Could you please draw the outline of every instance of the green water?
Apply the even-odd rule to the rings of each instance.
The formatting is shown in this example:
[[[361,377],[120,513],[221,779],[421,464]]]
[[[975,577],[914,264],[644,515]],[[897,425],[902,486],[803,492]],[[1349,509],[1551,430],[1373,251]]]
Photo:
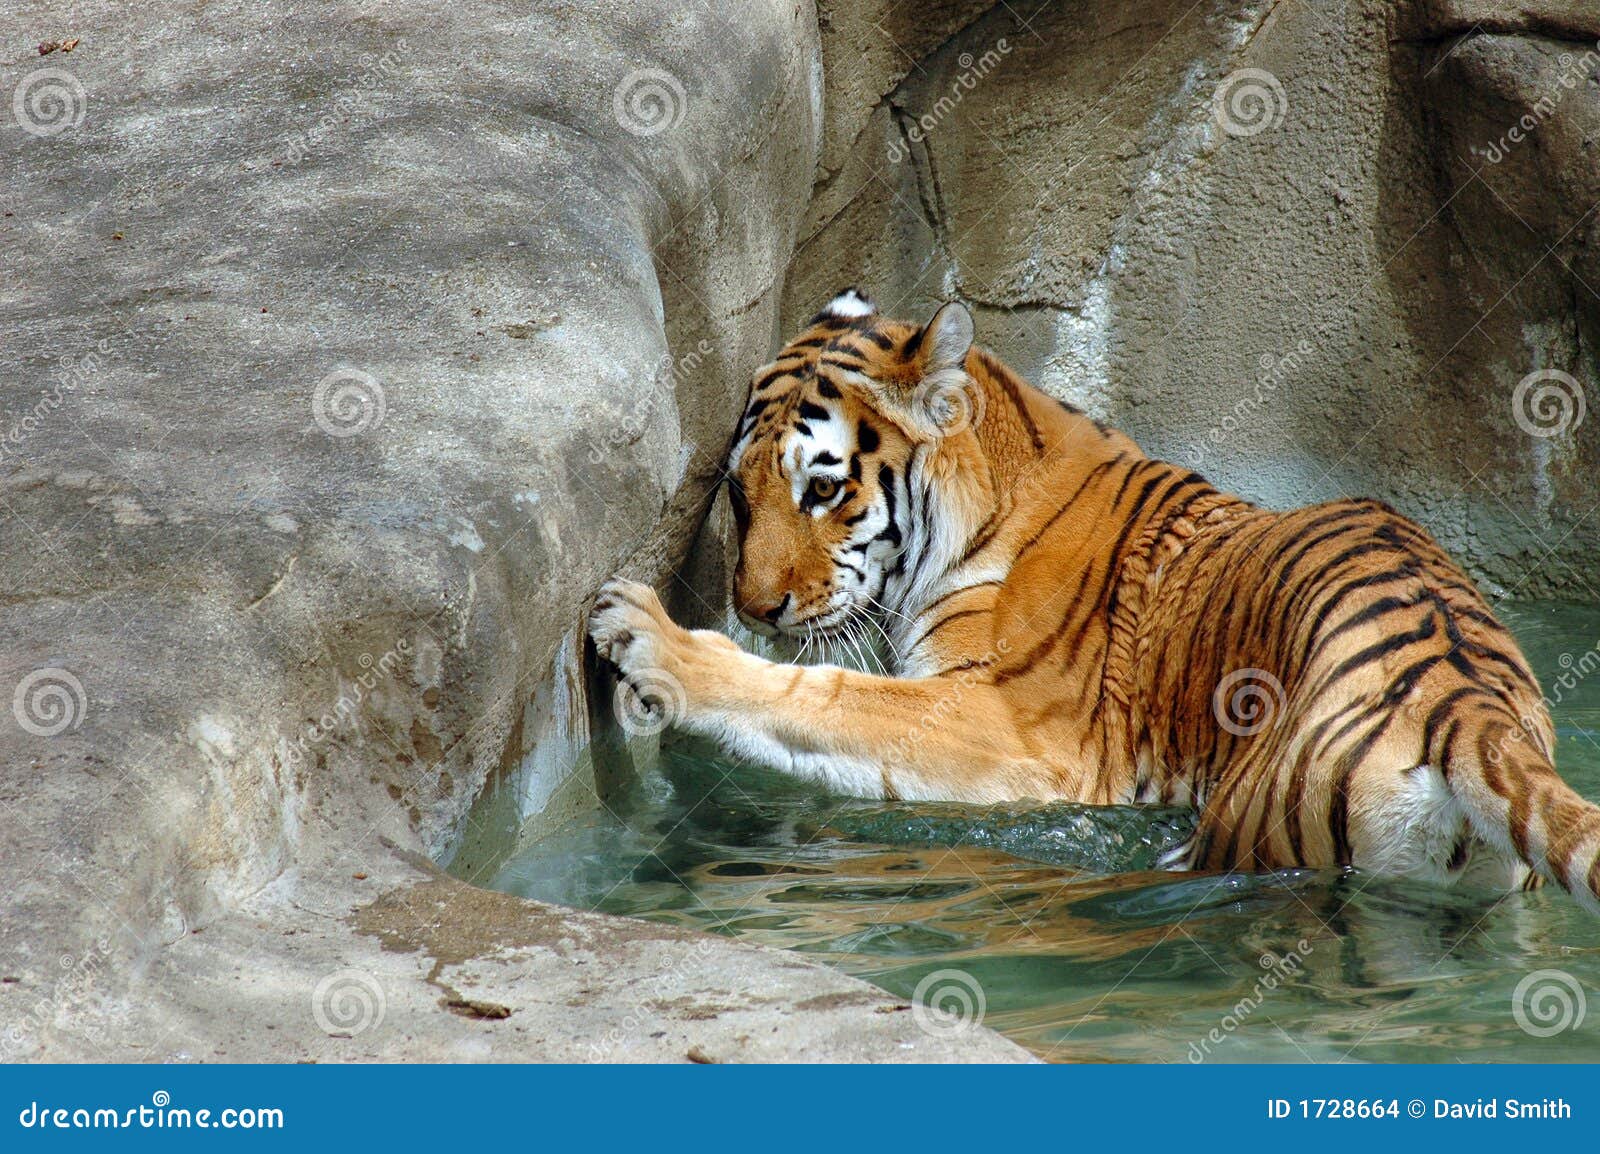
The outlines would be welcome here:
[[[1040,808],[874,803],[830,797],[772,773],[679,745],[607,811],[567,825],[504,865],[490,887],[568,905],[670,922],[808,954],[909,998],[926,977],[929,990],[961,982],[985,1023],[1054,1061],[1600,1061],[1600,923],[1561,892],[1472,896],[1340,870],[1228,876],[1149,872],[1159,848],[1182,838],[1191,819],[1184,811],[1054,805]],[[1553,699],[1559,674],[1577,682],[1555,706],[1560,771],[1586,796],[1600,800],[1600,671],[1579,679],[1576,664],[1600,641],[1600,606],[1528,603],[1503,610]],[[1523,1019],[1547,1037],[1524,1031],[1512,1009],[1524,980]],[[1561,1002],[1576,1007],[1573,987],[1587,996],[1582,1023]]]

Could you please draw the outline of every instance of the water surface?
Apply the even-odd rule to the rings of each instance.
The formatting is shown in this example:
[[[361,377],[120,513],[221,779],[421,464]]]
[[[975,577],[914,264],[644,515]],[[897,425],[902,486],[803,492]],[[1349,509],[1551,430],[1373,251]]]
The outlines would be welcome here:
[[[1151,873],[1157,852],[1186,834],[1192,815],[1167,809],[886,804],[833,797],[754,766],[736,766],[703,749],[678,744],[622,798],[536,842],[500,870],[490,887],[582,908],[649,918],[803,952],[909,998],[917,991],[955,1013],[981,1006],[982,1021],[1054,1061],[1600,1061],[1600,923],[1558,890],[1504,896],[1454,893],[1349,871],[1290,871],[1265,876]],[[1527,603],[1500,611],[1521,641],[1555,707],[1560,771],[1586,796],[1600,800],[1600,675],[1584,657],[1600,640],[1600,606]],[[1579,1025],[1575,989],[1591,1004]]]

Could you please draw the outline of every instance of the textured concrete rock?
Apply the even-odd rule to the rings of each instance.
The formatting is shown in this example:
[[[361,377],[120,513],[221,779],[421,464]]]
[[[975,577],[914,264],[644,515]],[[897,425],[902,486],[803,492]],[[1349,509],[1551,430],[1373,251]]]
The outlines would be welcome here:
[[[1045,388],[1125,427],[1147,447],[1265,503],[1288,506],[1352,493],[1382,496],[1425,523],[1492,588],[1519,595],[1600,596],[1590,573],[1600,549],[1600,521],[1591,512],[1600,421],[1576,421],[1577,392],[1600,401],[1593,329],[1600,273],[1592,273],[1599,84],[1594,80],[1600,8],[1573,0],[1387,2],[1330,5],[1142,3],[1044,6],[1036,15],[1005,5],[945,7],[927,27],[898,33],[899,53],[867,53],[849,70],[830,70],[825,94],[827,158],[784,294],[784,317],[794,325],[839,285],[860,281],[892,311],[927,316],[939,300],[957,295],[975,309],[981,338]],[[865,30],[893,35],[898,4],[823,0],[823,57],[845,61]],[[1530,144],[1497,166],[1473,154],[1531,112],[1540,118]]]
[[[229,0],[179,12],[106,3],[9,5],[0,19],[4,281],[0,281],[0,504],[8,547],[0,557],[0,682],[11,710],[0,729],[0,873],[7,930],[0,950],[0,1022],[8,1055],[38,1057],[304,1056],[329,1043],[327,977],[355,968],[387,1001],[387,1029],[324,1056],[580,1058],[583,1031],[611,1021],[533,996],[566,987],[580,1004],[610,996],[606,978],[581,991],[561,935],[643,934],[487,899],[464,886],[408,898],[425,874],[381,843],[445,859],[465,840],[470,803],[492,781],[536,805],[571,765],[550,751],[586,740],[575,637],[582,603],[603,576],[624,567],[659,578],[689,538],[747,376],[772,341],[778,288],[817,152],[817,27],[806,5],[549,4],[472,10],[419,2],[320,7]],[[881,999],[861,983],[720,943],[678,991],[687,1007],[768,985],[773,1000],[738,1016],[744,1030],[769,1029],[817,991]],[[764,1037],[748,1054],[899,1056],[919,1032],[865,1004],[836,1011],[792,1048]],[[618,958],[636,975],[699,947],[689,938],[660,935]],[[444,981],[511,1006],[510,1026],[441,999]],[[421,952],[404,950],[406,910],[435,929]],[[671,1044],[630,1037],[630,1056],[671,1057]],[[478,945],[448,944],[469,920]],[[1016,1053],[992,1037],[977,1052]]]

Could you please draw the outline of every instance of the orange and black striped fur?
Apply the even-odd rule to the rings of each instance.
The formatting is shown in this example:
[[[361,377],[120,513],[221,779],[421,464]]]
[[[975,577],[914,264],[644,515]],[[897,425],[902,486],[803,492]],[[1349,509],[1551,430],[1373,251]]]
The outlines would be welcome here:
[[[879,318],[854,290],[841,296],[756,376],[729,460],[729,489],[741,541],[733,594],[740,617],[758,631],[826,641],[870,624],[887,639],[892,676],[764,661],[717,632],[681,630],[647,587],[613,581],[603,590],[590,626],[598,647],[630,680],[670,683],[680,726],[717,738],[735,751],[854,795],[984,802],[1025,798],[1192,804],[1202,813],[1196,838],[1168,863],[1179,869],[1349,865],[1452,884],[1467,878],[1509,888],[1551,878],[1594,906],[1600,886],[1600,809],[1575,795],[1552,768],[1553,728],[1525,658],[1468,579],[1423,530],[1379,502],[1348,500],[1277,514],[1215,489],[1196,473],[1145,456],[1129,438],[1034,389],[972,341],[972,320],[959,304],[945,305],[925,328]]]

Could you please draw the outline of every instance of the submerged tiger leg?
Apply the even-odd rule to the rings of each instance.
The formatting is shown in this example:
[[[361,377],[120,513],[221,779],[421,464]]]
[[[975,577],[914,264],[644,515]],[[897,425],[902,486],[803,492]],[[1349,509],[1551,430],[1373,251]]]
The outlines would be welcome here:
[[[664,700],[675,724],[714,739],[733,752],[856,796],[988,802],[1057,795],[1047,766],[1028,755],[1011,722],[1009,707],[995,686],[960,676],[908,679],[873,676],[835,667],[781,665],[744,652],[721,633],[685,630],[673,623],[651,588],[614,580],[603,587],[589,626],[599,654],[617,666],[624,678]]]

